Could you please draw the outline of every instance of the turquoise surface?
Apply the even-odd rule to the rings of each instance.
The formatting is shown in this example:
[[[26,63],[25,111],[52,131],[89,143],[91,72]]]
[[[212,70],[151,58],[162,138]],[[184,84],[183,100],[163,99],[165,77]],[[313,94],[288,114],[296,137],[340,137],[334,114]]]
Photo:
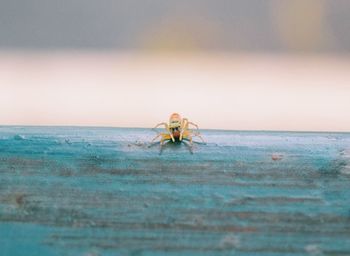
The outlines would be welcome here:
[[[205,130],[201,133],[208,144],[194,144],[193,155],[186,144],[167,144],[160,155],[159,144],[149,145],[155,134],[148,129],[68,127],[6,127],[0,127],[0,255],[22,256],[53,255],[258,255],[350,255],[350,133],[253,132]]]

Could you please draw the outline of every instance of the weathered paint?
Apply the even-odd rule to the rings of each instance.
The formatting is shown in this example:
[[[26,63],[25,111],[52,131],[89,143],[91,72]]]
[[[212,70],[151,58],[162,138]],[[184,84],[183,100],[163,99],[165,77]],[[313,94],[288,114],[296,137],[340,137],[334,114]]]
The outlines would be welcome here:
[[[145,129],[28,127],[0,127],[0,255],[20,256],[49,255],[305,255],[350,255],[350,134],[332,133],[302,133],[203,131],[203,137],[208,141],[207,145],[196,144],[192,155],[184,144],[175,145],[169,142],[160,156],[158,144],[149,148],[147,143],[155,134]]]

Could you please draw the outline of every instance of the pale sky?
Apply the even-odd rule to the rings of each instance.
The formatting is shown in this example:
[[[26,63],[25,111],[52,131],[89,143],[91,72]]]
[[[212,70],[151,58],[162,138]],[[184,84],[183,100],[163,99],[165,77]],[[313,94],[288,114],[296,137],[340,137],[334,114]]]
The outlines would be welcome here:
[[[159,122],[166,121],[171,113],[177,112],[195,122],[202,128],[242,130],[285,130],[308,131],[350,131],[350,57],[270,55],[218,54],[167,55],[113,52],[98,53],[86,52],[26,53],[2,52],[0,56],[0,125],[66,125],[132,127],[152,127]]]

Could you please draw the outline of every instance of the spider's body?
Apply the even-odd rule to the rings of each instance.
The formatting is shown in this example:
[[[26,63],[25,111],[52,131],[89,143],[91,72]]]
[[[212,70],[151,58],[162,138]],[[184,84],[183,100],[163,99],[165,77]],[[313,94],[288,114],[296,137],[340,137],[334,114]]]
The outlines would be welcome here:
[[[187,119],[181,119],[181,117],[179,114],[175,113],[171,115],[169,119],[169,123],[168,127],[169,127],[170,132],[169,136],[171,133],[175,141],[180,141],[180,137],[182,128],[182,123]]]
[[[192,138],[196,136],[197,136],[204,142],[198,130],[198,126],[195,124],[191,122],[186,118],[181,118],[180,114],[174,113],[170,116],[169,121],[169,123],[162,122],[155,126],[154,130],[158,133],[156,137],[152,140],[152,142],[156,140],[156,139],[160,137],[161,138],[160,142],[161,146],[163,146],[165,141],[170,140],[168,141],[177,142],[181,142],[184,140],[188,140],[190,143],[191,148],[192,146]],[[159,132],[155,129],[162,125],[164,125],[166,132]],[[188,126],[193,125],[196,129],[196,131],[194,131]]]

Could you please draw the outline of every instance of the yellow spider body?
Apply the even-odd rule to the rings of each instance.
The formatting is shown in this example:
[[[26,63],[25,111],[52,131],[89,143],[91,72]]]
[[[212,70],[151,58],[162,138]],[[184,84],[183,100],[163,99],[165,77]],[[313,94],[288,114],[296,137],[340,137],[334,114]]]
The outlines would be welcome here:
[[[165,122],[157,124],[153,129],[157,132],[157,135],[152,141],[152,142],[156,140],[156,139],[160,137],[160,142],[161,146],[163,146],[165,141],[180,142],[183,140],[186,140],[190,142],[190,145],[192,149],[193,140],[192,142],[193,137],[197,136],[198,137],[204,142],[204,141],[199,132],[198,127],[197,125],[191,122],[186,118],[181,118],[180,114],[174,113],[170,116],[169,121],[169,123],[165,123]],[[165,128],[165,132],[158,132],[156,128],[163,125]],[[197,129],[195,130],[190,129],[190,125],[195,127]]]

